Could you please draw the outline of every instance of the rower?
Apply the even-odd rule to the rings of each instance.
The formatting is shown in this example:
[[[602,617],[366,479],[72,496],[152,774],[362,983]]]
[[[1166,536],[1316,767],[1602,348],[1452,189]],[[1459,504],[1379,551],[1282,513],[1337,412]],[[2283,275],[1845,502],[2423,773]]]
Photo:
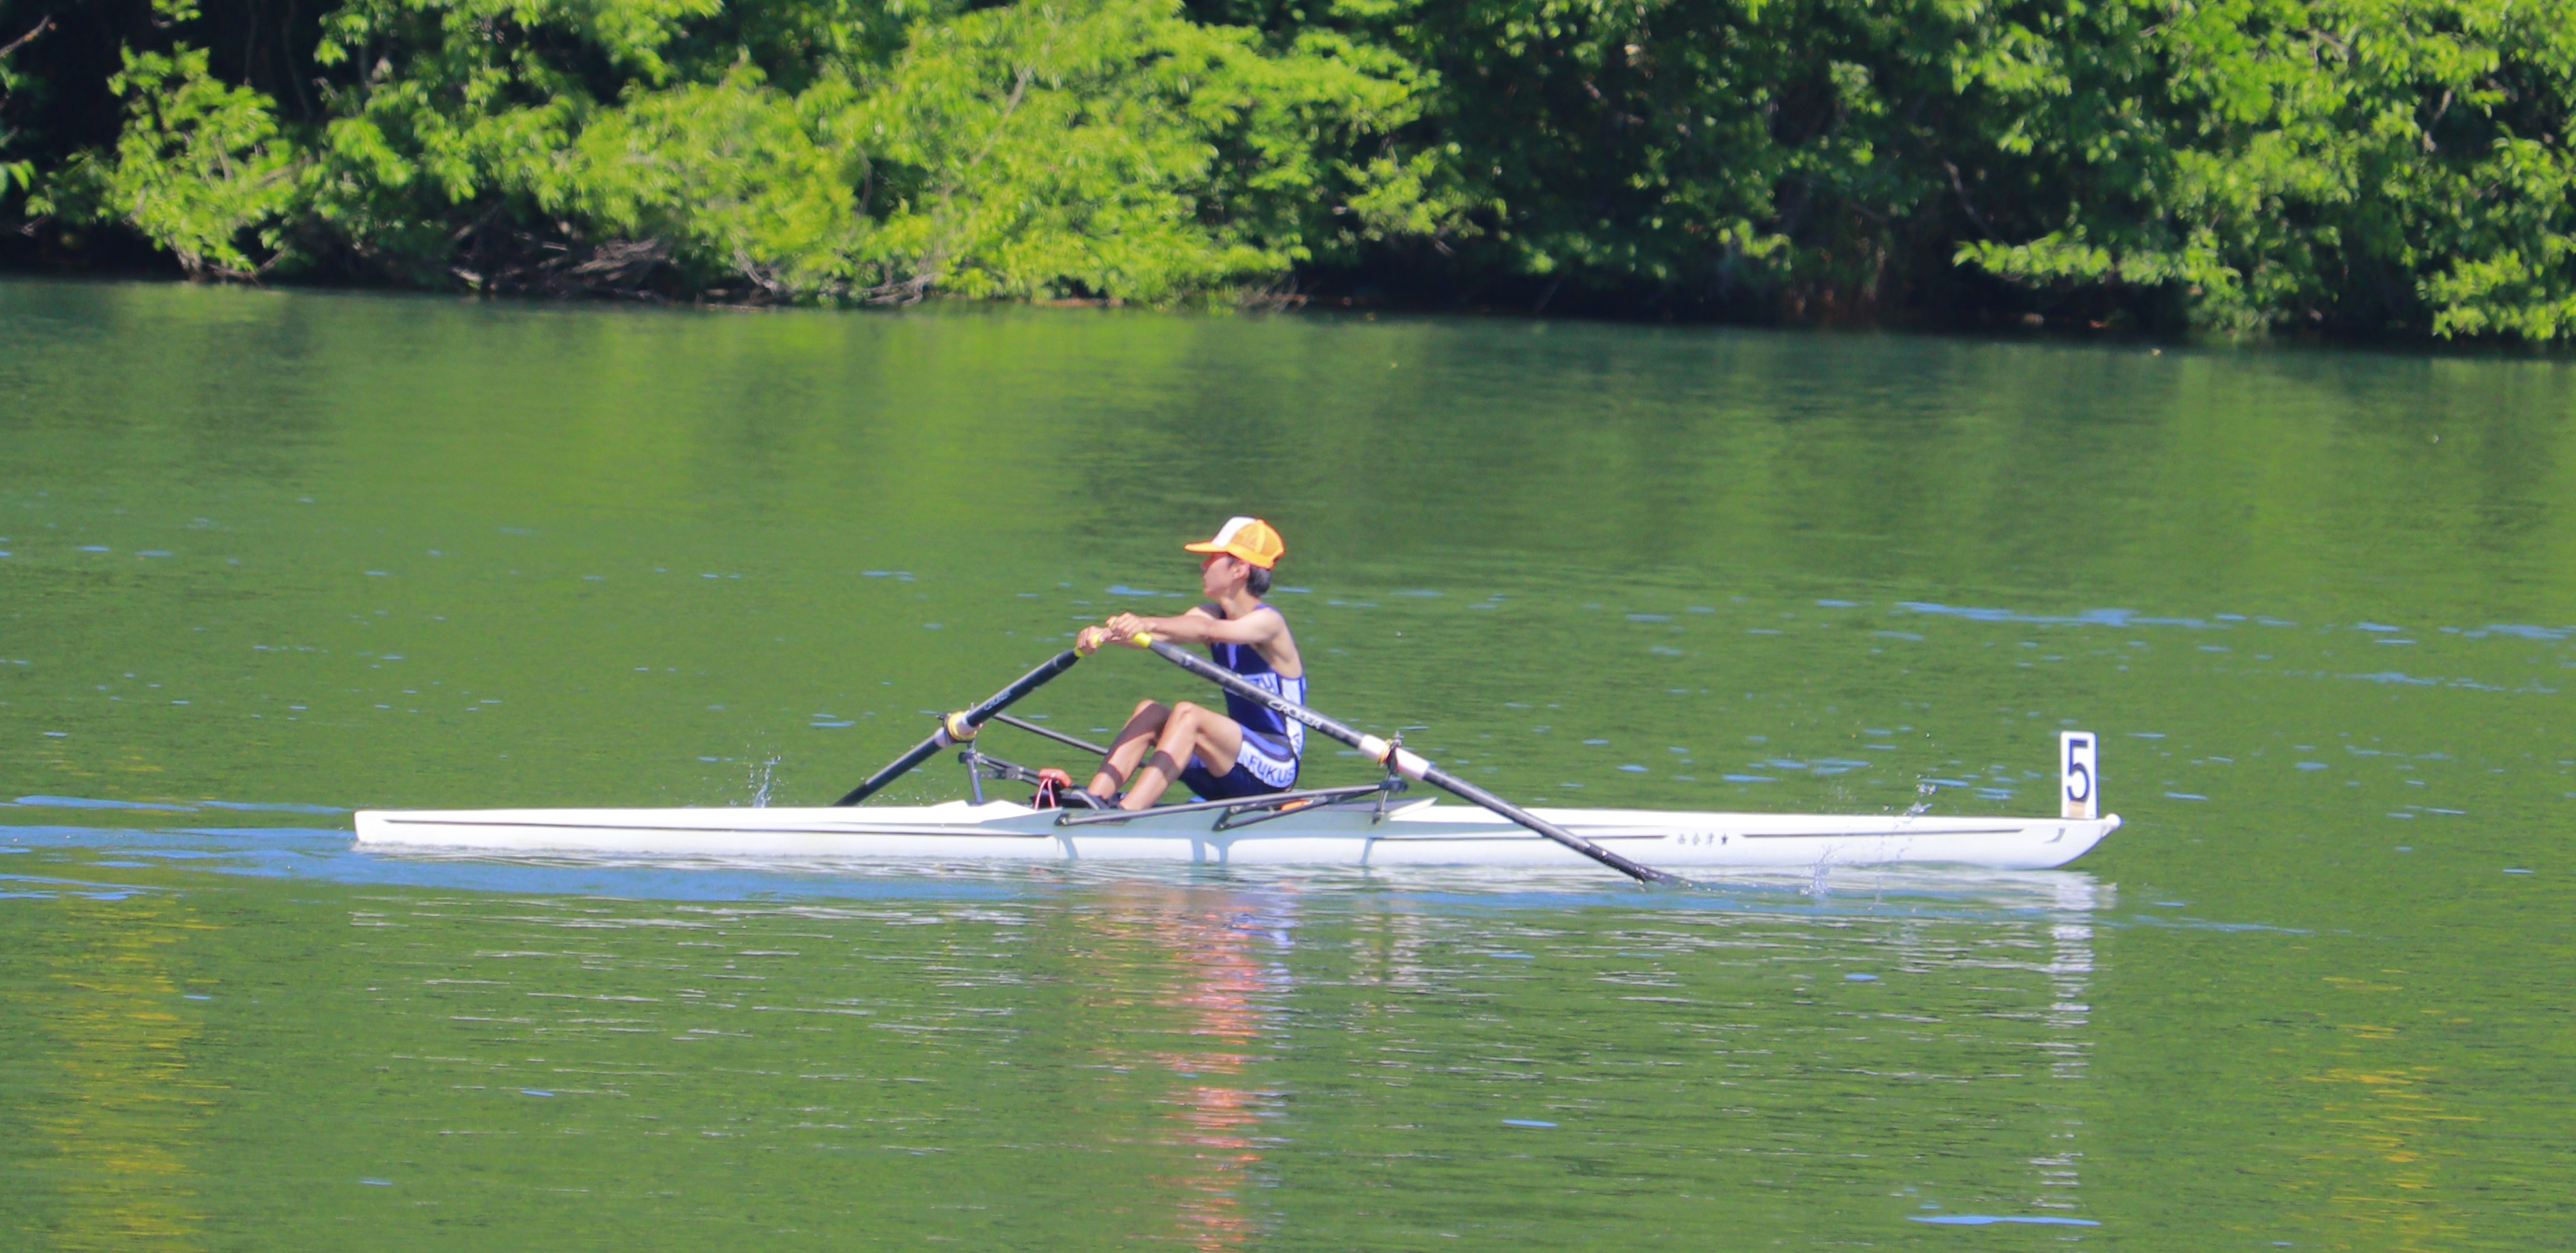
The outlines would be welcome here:
[[[1247,697],[1228,691],[1224,713],[1189,702],[1140,701],[1086,790],[1106,802],[1126,787],[1119,807],[1135,811],[1153,804],[1175,779],[1205,800],[1227,800],[1287,790],[1295,785],[1306,728]],[[1175,617],[1146,617],[1124,612],[1077,634],[1076,649],[1086,653],[1109,641],[1139,648],[1137,637],[1207,645],[1215,664],[1288,701],[1304,705],[1307,685],[1300,657],[1283,615],[1262,600],[1285,548],[1276,530],[1261,519],[1237,516],[1208,541],[1184,545],[1185,550],[1202,554],[1202,590],[1209,600]]]

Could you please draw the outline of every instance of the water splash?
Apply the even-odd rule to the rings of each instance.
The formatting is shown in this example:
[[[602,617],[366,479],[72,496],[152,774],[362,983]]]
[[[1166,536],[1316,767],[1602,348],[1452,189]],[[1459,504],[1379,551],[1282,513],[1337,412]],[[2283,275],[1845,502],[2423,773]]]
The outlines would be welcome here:
[[[1928,779],[1918,779],[1917,788],[1917,799],[1904,813],[1905,817],[1922,816],[1931,810],[1938,788],[1936,783]]]
[[[777,780],[776,769],[781,759],[779,755],[773,753],[755,758],[748,771],[748,784],[751,792],[750,805],[755,808],[767,808],[772,798]]]

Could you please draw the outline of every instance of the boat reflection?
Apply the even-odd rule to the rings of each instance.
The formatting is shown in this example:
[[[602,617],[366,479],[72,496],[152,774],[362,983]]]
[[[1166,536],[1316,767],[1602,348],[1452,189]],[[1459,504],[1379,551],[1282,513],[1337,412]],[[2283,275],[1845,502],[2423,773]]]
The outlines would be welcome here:
[[[1276,1185],[1319,1167],[1283,1135],[1291,1054],[1307,1084],[1324,1054],[1339,1078],[1362,1072],[1380,1112],[1359,1119],[1392,1160],[1413,1161],[1408,1132],[1475,1106],[1556,1121],[1547,1109],[1573,1110],[1587,1131],[1728,1148],[1754,1159],[1803,1160],[1829,1111],[1909,1098],[1931,1071],[2018,1111],[1998,1159],[1962,1150],[1936,1118],[1905,1134],[1922,1159],[1950,1163],[1925,1175],[1908,1170],[1887,1181],[1952,1206],[2073,1224],[2091,1223],[2083,1191],[2093,1129],[2097,921],[2114,890],[2081,872],[1946,876],[1910,870],[1901,876],[1835,875],[1820,894],[1812,882],[1733,883],[1709,898],[1611,888],[1626,908],[1562,908],[1597,884],[1520,882],[1515,893],[1469,893],[1419,876],[1308,900],[1310,879],[1272,876],[1226,883],[1115,882],[1081,918],[1096,945],[1099,1006],[1140,1029],[1114,1037],[1101,1061],[1158,1082],[1149,1095],[1146,1235],[1209,1249],[1237,1247],[1334,1218],[1297,1212]],[[1518,1020],[1569,1000],[1592,1006],[1550,1028],[1457,1038],[1411,1012],[1415,1004],[1475,1003]],[[1634,1058],[1650,1054],[1674,1070],[1660,1097],[1636,1097],[1617,1086],[1568,1089],[1567,1057]],[[1818,966],[1895,979],[1880,1003],[1824,994]],[[1733,1169],[1719,1155],[1672,1186],[1692,1194],[1720,1191]],[[1903,1042],[1923,1024],[1942,1023],[1935,1051],[1967,1046],[1935,1063]],[[1705,1048],[1659,1051],[1657,1038],[1699,1039]],[[1831,1068],[1774,1058],[1837,1057]]]

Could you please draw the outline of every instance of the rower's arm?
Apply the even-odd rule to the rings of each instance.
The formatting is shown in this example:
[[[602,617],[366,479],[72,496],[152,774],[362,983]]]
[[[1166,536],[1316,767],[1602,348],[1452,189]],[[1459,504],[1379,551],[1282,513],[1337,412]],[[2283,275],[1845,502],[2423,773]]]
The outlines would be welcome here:
[[[1285,628],[1284,620],[1277,612],[1253,613],[1242,619],[1223,619],[1196,607],[1180,615],[1169,617],[1146,617],[1124,613],[1112,618],[1107,625],[1112,636],[1122,642],[1140,631],[1166,641],[1183,644],[1223,643],[1259,646],[1277,638]]]

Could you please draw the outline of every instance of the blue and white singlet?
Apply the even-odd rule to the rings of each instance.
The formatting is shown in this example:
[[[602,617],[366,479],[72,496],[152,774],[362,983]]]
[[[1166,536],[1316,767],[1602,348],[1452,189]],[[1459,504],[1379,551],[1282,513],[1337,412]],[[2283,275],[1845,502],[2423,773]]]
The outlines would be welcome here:
[[[1238,765],[1271,787],[1284,790],[1295,785],[1305,737],[1305,726],[1230,690],[1225,693],[1228,716],[1244,729],[1243,744],[1237,758]],[[1290,679],[1279,674],[1256,646],[1211,642],[1209,647],[1213,663],[1239,675],[1272,694],[1299,705],[1307,703],[1307,680],[1304,674]],[[1279,612],[1275,608],[1261,603],[1254,611]]]

